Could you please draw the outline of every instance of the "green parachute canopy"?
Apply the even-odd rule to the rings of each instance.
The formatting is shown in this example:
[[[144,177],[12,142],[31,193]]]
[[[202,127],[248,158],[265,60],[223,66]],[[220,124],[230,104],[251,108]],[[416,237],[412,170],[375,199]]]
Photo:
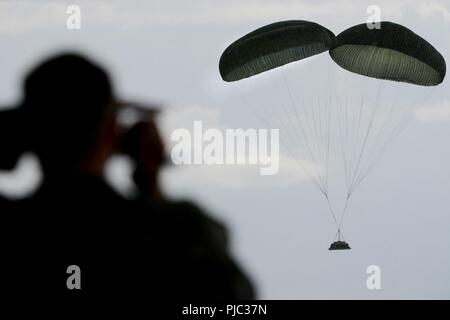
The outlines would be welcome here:
[[[366,23],[354,26],[344,31],[337,36],[337,46],[330,51],[331,58],[343,68],[352,72],[376,78],[409,83],[426,86],[432,86],[437,85],[443,81],[446,71],[446,65],[443,56],[428,42],[407,28],[398,24],[386,21],[380,23],[380,29],[369,29]]]
[[[223,79],[230,82],[240,80],[281,66],[296,61],[330,50],[335,46],[335,36],[331,31],[316,23],[299,20],[292,20],[273,23],[260,28],[244,36],[233,43],[224,51],[220,59],[219,65],[220,73]]]

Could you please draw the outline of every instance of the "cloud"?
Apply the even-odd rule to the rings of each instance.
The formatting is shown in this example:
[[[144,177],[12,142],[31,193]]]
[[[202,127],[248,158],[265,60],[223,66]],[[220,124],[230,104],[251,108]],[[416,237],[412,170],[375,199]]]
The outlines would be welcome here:
[[[0,33],[7,34],[18,34],[26,32],[32,32],[37,30],[57,27],[59,24],[62,28],[66,28],[66,20],[67,16],[66,11],[68,4],[52,1],[45,2],[23,1],[2,1],[0,4]]]
[[[282,187],[304,182],[310,179],[304,172],[303,168],[312,174],[316,166],[305,160],[292,158],[281,152],[280,157],[279,171],[276,175],[270,176],[261,176],[260,173],[261,164],[249,165],[251,164],[219,165],[182,165],[168,170],[164,176],[167,183],[175,188],[192,185],[194,180],[197,186],[205,187],[210,186],[219,186],[227,188],[235,188],[239,189],[246,188],[275,187]],[[223,121],[221,111],[218,109],[196,106],[192,106],[176,110],[170,110],[161,115],[160,127],[167,146],[169,146],[167,151],[170,155],[170,149],[174,144],[170,139],[171,134],[175,129],[184,128],[192,132],[194,121],[202,121],[204,130],[211,128],[215,128],[223,132],[227,129],[233,129]],[[193,151],[203,151],[194,149]],[[245,130],[250,128],[241,128]]]
[[[423,19],[436,19],[436,17],[442,17],[446,22],[450,22],[450,12],[449,8],[447,8],[445,4],[434,1],[429,2],[425,2],[421,1],[417,6],[417,11],[419,16]]]
[[[442,101],[434,105],[428,106],[423,106],[418,108],[415,112],[415,116],[418,121],[427,123],[436,122],[446,123],[450,123],[450,100]]]
[[[0,1],[0,33],[14,33],[31,32],[41,29],[65,30],[67,17],[66,8],[73,3],[80,7],[81,13],[82,28],[99,26],[123,30],[159,26],[170,27],[177,26],[228,25],[258,22],[269,22],[286,19],[325,19],[333,21],[336,17],[340,17],[338,21],[346,21],[349,17],[359,16],[362,23],[368,16],[366,10],[369,5],[374,4],[370,1],[353,1],[349,0],[337,1],[253,0],[229,0],[220,2],[212,0],[186,1],[165,1],[161,0],[128,2],[114,0],[110,1],[98,0],[80,0],[75,2],[43,1]],[[436,2],[426,3],[422,1],[395,1],[379,1],[382,12],[382,19],[401,19],[403,10],[406,5],[414,7],[422,18],[431,18],[438,14],[443,14],[448,21],[450,15],[448,10],[443,4]]]
[[[282,156],[280,160],[280,170],[278,174],[271,176],[260,176],[259,166],[251,165],[187,165],[170,168],[163,173],[164,181],[170,190],[180,189],[181,190],[192,188],[207,188],[212,187],[236,190],[250,189],[286,187],[309,181],[309,177],[303,173],[302,168],[294,159]],[[304,162],[305,166],[311,164]]]

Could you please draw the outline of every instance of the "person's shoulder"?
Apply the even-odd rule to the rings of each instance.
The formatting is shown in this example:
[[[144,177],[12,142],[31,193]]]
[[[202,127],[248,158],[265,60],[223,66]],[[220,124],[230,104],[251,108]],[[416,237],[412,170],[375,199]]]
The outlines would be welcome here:
[[[177,234],[181,237],[188,238],[193,241],[206,242],[210,242],[222,247],[227,246],[228,240],[228,231],[224,223],[214,217],[202,207],[195,203],[189,200],[182,199],[180,200],[165,200],[156,202],[151,206],[153,210],[151,215],[160,221],[155,221],[158,226],[163,226],[173,234]]]
[[[13,205],[12,206],[12,201],[9,199],[0,195],[0,211],[2,212],[1,217],[3,217],[8,214]]]
[[[28,197],[24,198],[11,198],[0,195],[0,208],[5,212],[4,210],[7,209],[13,209],[23,207],[29,202],[29,198]]]
[[[9,204],[11,201],[10,200],[6,198],[1,195],[0,196],[0,205],[5,204]]]
[[[185,222],[190,222],[202,224],[208,226],[213,226],[219,228],[226,229],[225,225],[217,218],[213,217],[207,210],[196,203],[189,200],[182,199],[180,200],[166,200],[165,205],[170,212],[174,217],[179,219]]]

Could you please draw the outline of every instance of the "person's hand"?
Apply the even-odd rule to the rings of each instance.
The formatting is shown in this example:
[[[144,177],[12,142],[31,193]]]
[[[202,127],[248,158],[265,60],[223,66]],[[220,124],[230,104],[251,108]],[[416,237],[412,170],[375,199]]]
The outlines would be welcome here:
[[[165,160],[164,146],[155,121],[155,113],[148,115],[133,125],[124,135],[122,151],[130,156],[135,161],[135,169],[133,175],[133,179],[137,186],[141,194],[151,197],[159,196],[158,177],[159,172]]]

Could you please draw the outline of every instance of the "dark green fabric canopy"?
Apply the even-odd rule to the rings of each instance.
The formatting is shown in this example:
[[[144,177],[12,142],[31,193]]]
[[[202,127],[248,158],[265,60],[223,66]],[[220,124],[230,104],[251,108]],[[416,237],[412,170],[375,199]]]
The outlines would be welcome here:
[[[332,49],[335,45],[335,36],[331,31],[316,23],[299,20],[292,20],[273,23],[260,28],[244,36],[233,43],[224,51],[220,59],[219,66],[221,77],[226,81],[237,81],[272,69]]]
[[[446,65],[443,56],[428,42],[404,26],[390,22],[381,22],[381,29],[369,29],[365,23],[354,26],[344,31],[337,36],[337,46],[330,51],[331,58],[339,65],[346,70],[371,77],[409,83],[426,86],[433,86],[442,82],[446,72]]]

